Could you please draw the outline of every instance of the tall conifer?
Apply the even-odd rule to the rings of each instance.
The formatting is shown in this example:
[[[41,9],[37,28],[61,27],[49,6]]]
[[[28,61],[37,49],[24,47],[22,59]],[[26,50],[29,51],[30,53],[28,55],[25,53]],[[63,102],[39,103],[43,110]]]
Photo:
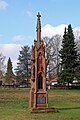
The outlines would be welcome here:
[[[27,46],[23,46],[21,52],[20,50],[20,54],[18,58],[17,68],[15,69],[16,71],[16,79],[21,83],[23,83],[23,81],[27,81],[27,88],[28,86],[29,80],[31,76],[31,56],[30,47],[26,45]]]
[[[68,25],[68,29],[67,31],[65,27],[65,31],[63,36],[62,47],[60,51],[61,63],[61,67],[62,69],[60,73],[60,80],[65,83],[67,82],[69,87],[69,83],[73,83],[72,82],[76,76],[76,68],[78,64],[77,63],[77,54],[76,45],[74,41],[74,36],[73,31],[71,25]]]
[[[7,69],[5,77],[7,83],[10,84],[12,83],[14,79],[14,75],[12,69],[12,64],[10,56],[7,63]]]

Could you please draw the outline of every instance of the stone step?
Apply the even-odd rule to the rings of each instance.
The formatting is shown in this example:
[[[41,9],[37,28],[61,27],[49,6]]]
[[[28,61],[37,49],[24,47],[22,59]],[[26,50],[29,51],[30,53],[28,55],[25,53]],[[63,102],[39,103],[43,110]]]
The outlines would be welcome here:
[[[60,112],[55,108],[32,108],[31,111],[31,113],[43,113],[48,112],[46,113],[51,112]]]

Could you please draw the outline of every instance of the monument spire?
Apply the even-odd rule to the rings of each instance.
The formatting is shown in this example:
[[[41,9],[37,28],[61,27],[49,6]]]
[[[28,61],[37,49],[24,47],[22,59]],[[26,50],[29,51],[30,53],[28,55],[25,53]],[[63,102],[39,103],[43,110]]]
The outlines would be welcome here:
[[[41,41],[41,25],[40,18],[41,16],[39,12],[38,11],[37,20],[37,25],[36,29],[37,35],[37,42],[40,43]]]

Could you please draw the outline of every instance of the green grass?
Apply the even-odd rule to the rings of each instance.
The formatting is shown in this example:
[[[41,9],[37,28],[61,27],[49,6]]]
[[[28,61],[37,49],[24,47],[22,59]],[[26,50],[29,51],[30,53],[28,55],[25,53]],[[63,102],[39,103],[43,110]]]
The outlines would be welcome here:
[[[80,120],[80,90],[49,90],[48,93],[49,107],[53,107],[58,108],[59,112],[57,113],[38,113],[36,114],[28,112],[27,107],[28,109],[29,92],[29,90],[27,89],[0,89],[0,120]]]

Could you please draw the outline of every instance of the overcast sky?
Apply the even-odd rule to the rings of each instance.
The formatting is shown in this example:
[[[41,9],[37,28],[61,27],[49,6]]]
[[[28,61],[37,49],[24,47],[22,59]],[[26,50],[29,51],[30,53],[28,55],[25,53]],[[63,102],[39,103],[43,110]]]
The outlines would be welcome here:
[[[79,16],[80,8],[80,0],[0,0],[0,47],[1,45],[0,50],[6,57],[6,61],[8,58],[9,57],[11,57],[12,61],[16,66],[16,62],[19,52],[19,51],[22,45],[32,45],[34,40],[36,37],[36,16],[38,12],[40,12],[42,16],[41,19],[41,24],[43,28],[46,24],[50,24],[50,25],[55,27],[60,25],[63,24],[72,24],[72,27],[80,27],[80,14]]]

